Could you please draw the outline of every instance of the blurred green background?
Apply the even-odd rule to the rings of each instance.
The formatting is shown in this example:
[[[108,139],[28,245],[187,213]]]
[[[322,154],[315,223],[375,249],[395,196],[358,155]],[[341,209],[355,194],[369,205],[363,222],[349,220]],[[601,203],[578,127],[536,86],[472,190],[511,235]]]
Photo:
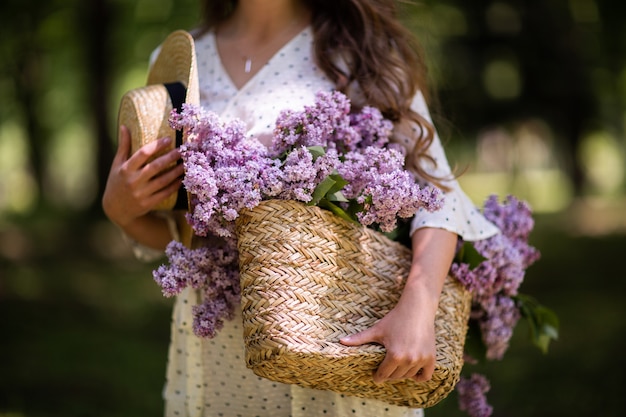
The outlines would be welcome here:
[[[20,0],[4,0],[0,6],[0,276],[0,417],[78,416],[129,417],[162,415],[161,389],[163,385],[171,303],[162,297],[150,274],[155,265],[136,262],[117,230],[106,221],[100,209],[100,196],[114,150],[116,109],[123,92],[144,83],[149,52],[172,30],[192,27],[198,23],[198,0]],[[532,203],[538,221],[531,242],[542,251],[543,259],[530,269],[522,289],[554,309],[561,318],[561,334],[546,356],[531,346],[522,321],[504,361],[469,367],[487,375],[493,384],[488,398],[495,408],[494,416],[626,416],[621,399],[625,391],[626,271],[621,261],[626,248],[625,174],[626,146],[626,5],[622,0],[516,0],[422,1],[402,6],[402,17],[419,36],[427,52],[434,88],[440,100],[435,115],[451,161],[466,173],[459,180],[478,205],[489,194],[514,194]],[[460,416],[454,395],[427,412],[428,416]]]

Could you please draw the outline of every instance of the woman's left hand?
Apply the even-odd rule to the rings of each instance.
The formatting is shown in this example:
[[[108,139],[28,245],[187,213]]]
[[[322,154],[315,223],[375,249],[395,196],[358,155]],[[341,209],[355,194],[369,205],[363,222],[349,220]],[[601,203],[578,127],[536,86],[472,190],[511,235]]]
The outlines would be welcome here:
[[[386,356],[372,377],[376,383],[410,378],[417,382],[430,380],[434,372],[436,359],[435,316],[444,280],[448,273],[456,249],[457,235],[446,230],[433,228],[422,228],[414,232],[412,236],[413,253],[411,266],[404,289],[396,306],[370,328],[358,333],[343,338],[339,341],[346,346],[357,346],[369,343],[382,344],[386,350]]]
[[[408,298],[419,298],[419,294],[410,294],[405,291],[399,303],[384,317],[369,329],[341,339],[341,343],[347,346],[357,346],[369,343],[377,343],[386,347],[386,355],[373,376],[374,382],[379,383],[410,378],[417,382],[427,381],[432,378],[435,366],[436,351],[435,344],[434,316],[428,312],[431,308],[417,308],[419,301]]]

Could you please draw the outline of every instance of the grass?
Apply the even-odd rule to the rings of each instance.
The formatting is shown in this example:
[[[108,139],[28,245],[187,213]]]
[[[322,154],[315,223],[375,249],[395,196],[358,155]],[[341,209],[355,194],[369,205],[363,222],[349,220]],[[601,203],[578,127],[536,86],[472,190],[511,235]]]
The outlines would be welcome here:
[[[3,359],[0,368],[0,417],[134,417],[162,415],[161,391],[163,386],[169,329],[171,301],[163,299],[149,274],[154,265],[134,261],[115,230],[105,223],[95,222],[82,227],[70,227],[50,219],[3,228],[0,234],[2,251],[0,261],[0,355]],[[483,372],[492,382],[489,399],[495,409],[494,416],[550,416],[595,415],[607,417],[623,415],[621,399],[626,383],[623,373],[625,344],[622,335],[626,329],[626,316],[623,303],[626,286],[626,273],[621,262],[626,242],[626,233],[617,233],[589,236],[573,234],[562,213],[538,216],[533,242],[542,252],[543,258],[530,269],[522,289],[557,311],[561,319],[561,336],[545,356],[527,342],[524,324],[520,324],[505,359],[501,362],[466,367],[466,371]],[[454,394],[427,412],[428,417],[461,416]]]

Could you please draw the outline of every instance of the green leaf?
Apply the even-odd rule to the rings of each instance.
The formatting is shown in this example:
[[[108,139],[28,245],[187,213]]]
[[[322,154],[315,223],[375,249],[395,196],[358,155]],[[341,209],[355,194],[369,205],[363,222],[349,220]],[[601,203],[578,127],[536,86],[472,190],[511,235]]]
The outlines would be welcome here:
[[[401,233],[399,229],[397,228],[396,228],[389,232],[383,232],[384,235],[388,238],[393,241],[395,241],[399,238]]]
[[[331,192],[327,193],[326,197],[329,201],[338,202],[349,202],[349,201],[340,190],[336,192]]]
[[[552,340],[557,340],[559,335],[559,319],[554,311],[540,304],[533,298],[527,295],[519,294],[514,298],[520,307],[520,311],[523,317],[527,319],[531,341],[545,354],[548,352],[549,345]]]
[[[349,202],[341,192],[341,191],[348,182],[339,174],[335,171],[322,180],[315,189],[312,194],[312,199],[307,205],[319,205],[320,201],[324,199],[340,202]],[[321,149],[321,147],[316,147]]]
[[[327,176],[326,178],[319,183],[315,189],[312,194],[312,200],[307,204],[312,206],[314,205],[318,205],[320,201],[324,198],[329,191],[331,191],[336,182],[331,176]]]
[[[311,146],[306,149],[311,153],[313,157],[313,161],[315,161],[318,157],[323,156],[326,154],[325,148],[321,146]]]
[[[475,248],[472,242],[464,241],[464,242],[456,257],[456,260],[461,263],[465,263],[469,265],[470,269],[474,269],[481,263],[487,259],[479,253]]]
[[[332,178],[335,182],[334,186],[329,190],[327,194],[337,193],[338,192],[342,190],[348,183],[348,181],[346,180],[339,174],[336,171],[328,176]]]
[[[320,207],[328,210],[345,220],[358,224],[360,224],[356,218],[351,216],[344,210],[339,206],[323,198],[318,205]]]

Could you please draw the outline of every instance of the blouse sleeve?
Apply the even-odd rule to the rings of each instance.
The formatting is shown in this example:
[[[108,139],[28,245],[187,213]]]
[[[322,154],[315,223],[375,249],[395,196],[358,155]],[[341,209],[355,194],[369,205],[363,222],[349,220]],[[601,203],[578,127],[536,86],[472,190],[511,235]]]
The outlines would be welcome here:
[[[122,236],[131,248],[135,257],[139,260],[146,262],[151,262],[160,259],[165,255],[164,251],[150,248],[135,241],[122,232]],[[172,212],[160,211],[155,213],[166,220],[169,231],[173,240],[176,240],[180,241],[180,235],[175,217]]]
[[[461,188],[458,182],[453,176],[439,137],[436,132],[433,141],[427,152],[429,156],[433,158],[434,164],[427,160],[423,160],[422,167],[427,173],[437,178],[442,178],[442,184],[448,187],[449,191],[445,192],[443,207],[432,213],[422,209],[413,217],[411,228],[411,234],[417,229],[425,227],[441,228],[455,233],[467,241],[473,241],[485,239],[499,233],[499,229],[485,218],[474,204]],[[432,120],[423,95],[419,92],[412,102],[412,109],[432,124]],[[400,134],[400,141],[404,140],[405,144],[411,146],[409,137]]]

